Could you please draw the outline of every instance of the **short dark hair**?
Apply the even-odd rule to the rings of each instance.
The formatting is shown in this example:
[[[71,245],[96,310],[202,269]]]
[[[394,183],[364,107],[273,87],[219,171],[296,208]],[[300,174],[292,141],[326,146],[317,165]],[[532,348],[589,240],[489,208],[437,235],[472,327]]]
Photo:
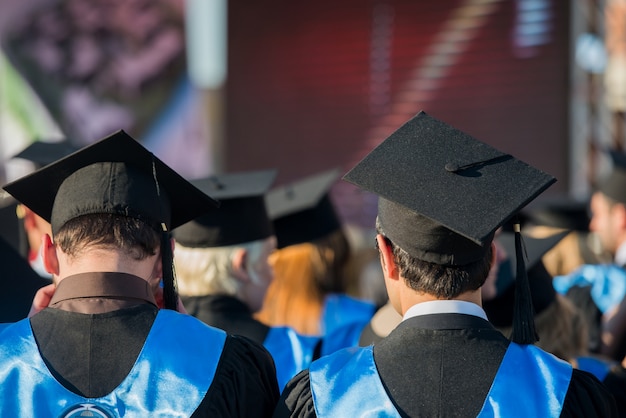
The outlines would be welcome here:
[[[156,254],[161,242],[159,233],[146,223],[138,219],[114,214],[90,214],[77,217],[65,223],[54,236],[54,240],[63,252],[73,257],[80,255],[82,249],[97,247],[115,249],[123,251],[136,260],[141,260]]]
[[[409,254],[386,237],[378,221],[376,228],[378,233],[382,235],[392,250],[394,261],[406,283],[411,289],[429,294],[441,299],[452,299],[465,292],[478,290],[484,283],[491,268],[493,250],[490,245],[483,259],[461,266],[450,266],[437,264],[421,260]]]

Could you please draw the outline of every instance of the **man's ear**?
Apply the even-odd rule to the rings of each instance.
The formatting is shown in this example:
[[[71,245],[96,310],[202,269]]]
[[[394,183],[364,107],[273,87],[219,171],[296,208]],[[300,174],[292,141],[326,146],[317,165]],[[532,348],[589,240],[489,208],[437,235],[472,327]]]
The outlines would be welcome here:
[[[494,241],[493,240],[491,244],[492,254],[490,268],[492,269],[496,264],[498,262],[498,258],[500,255],[498,252],[500,251],[499,247],[496,245]]]
[[[234,277],[243,282],[248,282],[249,278],[247,267],[248,257],[248,251],[244,248],[238,248],[234,250],[231,262],[231,265]]]
[[[612,209],[615,214],[616,212],[618,216],[619,228],[622,229],[626,229],[626,205],[619,203],[621,204],[617,204],[613,205]]]
[[[53,243],[51,237],[47,234],[42,235],[41,251],[43,264],[46,271],[54,276],[59,276],[59,264],[56,247]]]
[[[394,279],[398,279],[399,277],[397,266],[394,259],[392,249],[387,239],[381,234],[377,234],[376,238],[378,246],[383,273],[386,278]]]

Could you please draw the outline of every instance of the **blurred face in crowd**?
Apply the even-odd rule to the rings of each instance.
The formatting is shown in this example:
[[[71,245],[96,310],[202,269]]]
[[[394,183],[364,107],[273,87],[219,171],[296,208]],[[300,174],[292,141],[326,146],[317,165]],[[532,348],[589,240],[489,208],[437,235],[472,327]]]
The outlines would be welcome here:
[[[273,270],[269,262],[269,257],[276,248],[276,238],[272,236],[264,241],[262,245],[255,254],[250,254],[247,267],[247,273],[248,277],[242,288],[242,292],[251,310],[255,312],[261,309],[266,292],[273,279],[274,275]]]
[[[619,246],[626,238],[626,208],[623,204],[614,202],[598,191],[592,196],[590,205],[592,216],[589,229],[597,235],[604,249],[610,253],[615,254]]]

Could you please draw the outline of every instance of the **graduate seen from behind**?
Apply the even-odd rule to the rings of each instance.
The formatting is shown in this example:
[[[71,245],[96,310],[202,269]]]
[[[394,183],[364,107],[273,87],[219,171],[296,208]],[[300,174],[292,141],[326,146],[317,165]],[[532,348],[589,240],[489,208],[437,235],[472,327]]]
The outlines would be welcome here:
[[[272,223],[266,211],[265,194],[275,177],[275,170],[220,174],[192,181],[200,190],[219,199],[221,206],[219,211],[200,216],[172,230],[176,243],[176,267],[180,294],[187,312],[208,324],[233,334],[242,335],[264,346],[272,354],[276,367],[279,389],[298,372],[307,367],[314,358],[319,337],[300,335],[290,328],[281,326],[270,327],[253,318],[253,314],[261,309],[266,292],[274,277],[268,258],[276,247],[276,239]]]
[[[321,354],[325,355],[341,348],[357,345],[359,332],[372,317],[375,309],[374,304],[349,294],[355,281],[349,271],[356,261],[356,257],[333,201],[330,193],[340,174],[338,168],[323,171],[273,189],[265,196],[269,215],[272,220],[277,240],[277,250],[270,259],[275,275],[265,298],[263,308],[256,317],[266,324],[290,326],[301,333],[321,336],[323,340]]]
[[[152,416],[185,417],[264,417],[270,414],[279,395],[272,359],[264,348],[244,338],[228,335],[176,310],[180,308],[175,288],[170,230],[206,212],[215,211],[216,202],[185,180],[122,130],[96,143],[5,186],[5,190],[51,224],[53,236],[45,235],[43,242],[43,261],[57,287],[48,306],[28,319],[6,326],[0,332],[0,412],[2,416],[31,417],[65,416],[140,417]]]
[[[402,126],[345,175],[344,179],[379,196],[376,239],[390,302],[403,317],[403,321],[384,339],[372,346],[345,349],[319,359],[287,384],[275,411],[274,417],[295,416],[299,417],[380,416],[391,417],[442,416],[607,417],[616,416],[615,400],[592,374],[573,369],[570,364],[532,345],[536,340],[525,272],[517,277],[526,292],[519,292],[512,342],[490,324],[481,306],[481,288],[495,260],[493,237],[497,228],[553,183],[554,178],[422,112]]]

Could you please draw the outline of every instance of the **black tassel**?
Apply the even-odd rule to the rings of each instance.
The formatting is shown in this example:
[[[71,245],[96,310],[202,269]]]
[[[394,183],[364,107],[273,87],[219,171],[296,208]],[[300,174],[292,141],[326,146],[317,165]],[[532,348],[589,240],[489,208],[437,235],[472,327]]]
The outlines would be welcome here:
[[[533,344],[539,340],[535,327],[534,318],[534,312],[525,264],[525,255],[519,223],[514,223],[515,233],[516,267],[516,279],[515,300],[513,324],[511,340],[516,343],[521,344]]]
[[[163,300],[164,308],[177,311],[177,304],[178,298],[173,260],[173,256],[170,239],[170,233],[163,229],[161,236],[162,236],[161,241],[162,267],[163,271]]]
[[[162,221],[161,226],[161,248],[163,292],[163,307],[177,312],[178,298],[173,260],[173,254],[171,246],[171,237],[166,224]],[[159,207],[162,212],[163,204],[161,197],[160,188],[155,164],[154,155],[152,155],[152,173],[155,184],[157,198]],[[163,220],[163,212],[160,217]]]

